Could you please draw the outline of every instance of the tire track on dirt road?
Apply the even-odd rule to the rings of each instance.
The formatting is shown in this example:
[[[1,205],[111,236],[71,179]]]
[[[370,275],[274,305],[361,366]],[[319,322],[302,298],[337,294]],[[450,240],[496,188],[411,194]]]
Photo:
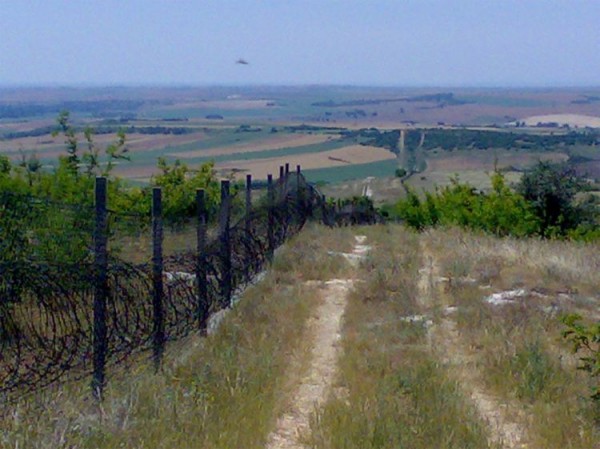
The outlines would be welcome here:
[[[347,297],[353,286],[354,278],[332,279],[324,282],[314,281],[307,281],[312,285],[319,285],[322,300],[313,317],[309,319],[307,333],[311,340],[311,351],[308,369],[297,385],[291,397],[290,405],[286,411],[277,421],[276,427],[267,440],[266,449],[299,449],[304,447],[301,441],[302,437],[309,431],[309,417],[325,401],[333,383],[337,370],[337,362],[339,354],[343,315],[347,304]],[[365,242],[366,236],[355,236],[356,242],[352,254],[344,254],[353,267],[365,256],[369,249]],[[295,377],[296,373],[289,373],[290,377]]]
[[[434,256],[427,246],[421,242],[423,262],[418,282],[419,298],[418,302],[424,312],[429,312],[437,306],[442,306],[444,312],[440,321],[432,326],[428,332],[428,339],[433,351],[437,353],[442,362],[448,366],[452,375],[459,383],[466,397],[470,398],[481,418],[487,423],[490,434],[489,444],[508,449],[528,448],[526,430],[523,419],[518,420],[514,418],[522,418],[520,408],[508,400],[501,399],[485,389],[482,375],[476,367],[476,361],[462,342],[456,323],[449,313],[445,313],[452,304],[448,303],[443,283],[446,279],[441,277],[439,267]]]

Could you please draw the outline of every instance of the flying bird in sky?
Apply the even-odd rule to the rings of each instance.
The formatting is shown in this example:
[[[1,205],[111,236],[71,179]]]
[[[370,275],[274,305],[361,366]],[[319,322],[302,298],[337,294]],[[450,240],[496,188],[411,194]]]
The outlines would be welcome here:
[[[245,65],[249,65],[249,62],[248,62],[244,59],[241,58],[237,60],[236,63],[237,64]]]

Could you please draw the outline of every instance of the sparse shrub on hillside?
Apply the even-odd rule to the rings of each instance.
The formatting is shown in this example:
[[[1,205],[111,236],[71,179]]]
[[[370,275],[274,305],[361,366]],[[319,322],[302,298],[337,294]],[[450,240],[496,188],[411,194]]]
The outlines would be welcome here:
[[[567,327],[562,336],[572,344],[573,351],[578,354],[581,364],[578,368],[589,373],[592,378],[598,379],[597,383],[593,390],[592,398],[600,404],[600,322],[594,324],[586,325],[582,323],[583,317],[577,314],[571,314],[564,317],[562,321]]]
[[[205,197],[209,212],[209,216],[214,216],[220,199],[220,185],[214,171],[214,163],[205,163],[196,170],[192,170],[188,165],[177,160],[170,165],[165,158],[159,157],[157,166],[162,172],[151,179],[151,186],[163,187],[163,211],[165,218],[174,222],[194,215],[196,206],[195,197],[197,189],[205,189]]]
[[[470,229],[481,230],[501,236],[511,235],[522,236],[532,235],[538,232],[539,226],[533,210],[526,202],[523,197],[509,189],[501,173],[493,173],[492,178],[493,191],[486,195],[479,192],[473,187],[465,183],[461,183],[458,177],[452,179],[450,185],[439,190],[434,194],[426,193],[423,201],[413,190],[408,190],[407,198],[398,202],[392,212],[404,220],[411,226],[419,230],[439,224],[446,225],[456,225]]]
[[[575,229],[583,220],[584,211],[581,206],[575,203],[575,197],[577,193],[583,190],[585,182],[577,175],[573,169],[563,164],[556,164],[548,162],[539,162],[536,167],[525,173],[517,186],[517,190],[533,207],[537,216],[540,220],[541,234],[547,237],[558,235],[565,235],[569,229]]]
[[[576,201],[576,195],[584,189],[585,183],[569,169],[559,165],[540,162],[538,166],[525,176],[515,191],[508,187],[502,172],[496,171],[491,176],[492,190],[487,193],[478,191],[468,183],[462,183],[457,176],[451,179],[450,185],[436,190],[434,194],[426,193],[423,201],[416,192],[407,188],[407,196],[387,211],[389,215],[396,216],[405,221],[410,226],[420,230],[435,225],[457,225],[464,228],[484,231],[500,236],[514,236],[521,237],[537,235],[548,238],[570,238],[575,240],[592,241],[600,239],[600,208],[593,198],[582,201]]]
[[[406,169],[402,168],[399,168],[395,170],[395,176],[399,178],[402,178],[407,175],[407,173]]]

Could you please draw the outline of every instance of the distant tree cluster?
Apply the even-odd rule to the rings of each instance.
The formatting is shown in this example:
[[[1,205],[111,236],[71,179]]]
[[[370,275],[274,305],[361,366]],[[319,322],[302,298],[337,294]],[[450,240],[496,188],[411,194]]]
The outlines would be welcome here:
[[[440,149],[450,151],[458,149],[479,149],[500,148],[530,150],[544,150],[555,149],[562,146],[587,145],[600,145],[600,134],[592,132],[571,132],[564,134],[545,135],[496,131],[487,131],[460,129],[428,129],[423,147],[426,150]],[[411,130],[407,132],[406,141],[407,146],[414,145],[419,141],[422,130]]]
[[[124,132],[127,134],[146,134],[181,135],[195,132],[194,128],[183,127],[149,126],[126,126],[104,125],[94,127],[94,134],[112,134],[120,132]],[[31,130],[6,132],[1,136],[6,139],[16,139],[30,137],[38,137],[51,134],[55,130],[55,126],[46,126]],[[76,132],[81,132],[85,131],[86,127],[76,127],[71,124],[71,128]]]
[[[46,115],[51,115],[56,114],[63,110],[67,110],[80,113],[97,114],[108,114],[115,115],[124,112],[130,112],[138,109],[146,102],[139,100],[115,100],[79,101],[70,101],[55,103],[45,103],[41,104],[29,103],[8,103],[0,104],[0,118],[6,118],[15,119]]]

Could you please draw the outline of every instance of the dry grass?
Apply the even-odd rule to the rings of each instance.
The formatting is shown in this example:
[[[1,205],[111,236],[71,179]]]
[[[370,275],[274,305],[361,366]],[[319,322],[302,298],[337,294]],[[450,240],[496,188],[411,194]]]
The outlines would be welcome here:
[[[291,365],[300,376],[310,354],[307,323],[319,300],[315,284],[303,281],[357,276],[344,317],[338,375],[329,398],[312,416],[310,430],[302,437],[309,448],[466,448],[507,447],[592,449],[600,447],[599,410],[588,400],[590,380],[576,369],[576,360],[561,341],[559,315],[576,310],[592,320],[599,320],[600,253],[597,246],[534,240],[499,239],[448,228],[415,234],[399,226],[330,229],[311,224],[276,253],[274,264],[263,282],[249,289],[215,334],[205,339],[195,336],[170,344],[162,371],[155,375],[145,354],[129,361],[120,373],[112,370],[104,404],[99,408],[90,398],[87,382],[74,382],[30,396],[4,411],[0,421],[0,448],[262,448],[281,413],[289,408],[290,394],[299,379],[289,377]],[[493,438],[494,430],[478,401],[485,398],[488,415],[501,406],[524,431],[524,447]],[[357,269],[351,268],[340,252],[351,252],[355,234],[365,234],[373,250]],[[492,293],[516,289],[526,292],[513,303],[495,306],[483,300]],[[438,337],[446,335],[451,346],[442,345]],[[423,298],[423,279],[428,282],[427,298]]]
[[[344,260],[328,254],[328,250],[342,249],[352,245],[352,240],[344,241],[347,235],[310,225],[304,234],[299,235],[277,253],[273,267],[263,282],[247,291],[242,301],[229,313],[216,333],[207,338],[194,336],[169,345],[165,362],[160,374],[154,374],[145,354],[132,361],[119,373],[109,371],[109,382],[104,403],[99,408],[90,398],[87,382],[76,382],[46,390],[22,400],[9,409],[0,418],[0,447],[15,448],[239,448],[263,448],[267,436],[285,403],[288,384],[285,374],[290,363],[301,363],[308,351],[304,336],[306,323],[317,297],[313,288],[297,283],[308,267],[317,274],[338,270],[341,274],[346,266]]]
[[[587,375],[576,370],[576,360],[568,351],[560,337],[562,327],[559,317],[566,313],[578,312],[592,320],[600,319],[597,287],[600,283],[600,254],[597,246],[533,240],[498,239],[486,236],[477,236],[456,230],[438,230],[425,234],[422,238],[441,274],[446,279],[437,299],[437,307],[453,306],[457,308],[451,319],[456,323],[463,358],[469,369],[477,372],[483,388],[500,402],[509,404],[525,429],[529,446],[543,448],[599,448],[600,430],[597,425],[600,415],[588,398],[591,382]],[[484,299],[493,293],[523,289],[522,296],[502,305],[489,304]]]
[[[340,361],[340,373],[337,391],[323,408],[315,413],[312,423],[312,434],[306,436],[307,445],[314,448],[391,448],[400,447],[423,448],[488,448],[485,429],[461,394],[455,382],[450,379],[433,356],[427,344],[425,327],[422,322],[409,323],[402,318],[418,312],[417,285],[419,262],[417,236],[398,227],[374,227],[359,231],[368,235],[367,243],[375,246],[373,252],[360,269],[364,278],[352,295],[346,312],[343,339],[343,355]]]

